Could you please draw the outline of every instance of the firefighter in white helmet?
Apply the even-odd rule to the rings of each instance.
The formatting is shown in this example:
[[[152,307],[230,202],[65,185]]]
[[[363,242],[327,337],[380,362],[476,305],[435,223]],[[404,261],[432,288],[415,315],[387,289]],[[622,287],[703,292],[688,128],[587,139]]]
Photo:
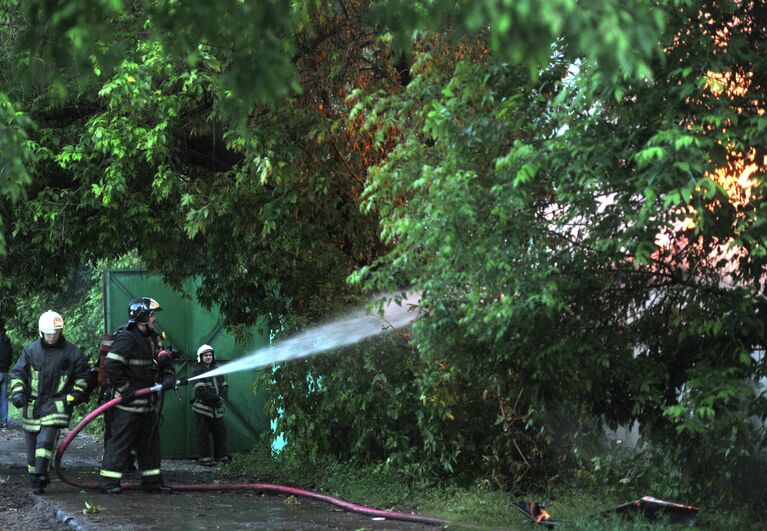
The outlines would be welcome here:
[[[73,408],[83,400],[87,382],[88,365],[80,349],[63,337],[64,322],[60,314],[49,310],[40,316],[38,323],[39,339],[25,346],[11,374],[11,395],[13,404],[22,411],[22,425],[25,432],[27,461],[33,492],[41,494],[49,483],[49,470],[51,458],[60,429],[68,427]]]
[[[227,433],[224,418],[224,406],[228,391],[228,385],[223,375],[196,380],[194,384],[194,398],[192,408],[195,413],[197,430],[197,438],[200,464],[212,466],[214,457],[217,461],[230,462],[227,445]],[[215,354],[212,346],[203,343],[197,350],[197,365],[192,376],[197,376],[210,371],[216,367]],[[210,440],[211,435],[213,440],[213,453],[211,457]]]

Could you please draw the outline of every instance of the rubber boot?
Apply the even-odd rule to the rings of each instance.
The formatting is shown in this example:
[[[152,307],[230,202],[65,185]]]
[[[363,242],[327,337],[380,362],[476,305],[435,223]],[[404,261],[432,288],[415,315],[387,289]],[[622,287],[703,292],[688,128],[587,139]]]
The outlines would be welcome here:
[[[32,489],[32,494],[43,494],[45,486],[41,486],[40,477],[42,475],[36,474],[31,476],[30,481]]]

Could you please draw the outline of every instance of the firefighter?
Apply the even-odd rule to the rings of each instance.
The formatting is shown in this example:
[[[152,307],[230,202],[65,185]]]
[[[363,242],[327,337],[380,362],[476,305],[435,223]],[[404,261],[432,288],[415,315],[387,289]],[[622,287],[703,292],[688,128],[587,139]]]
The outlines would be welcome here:
[[[40,316],[38,324],[40,338],[24,347],[11,374],[11,395],[14,406],[22,410],[22,425],[25,432],[27,461],[33,492],[41,495],[49,482],[48,474],[52,455],[60,429],[69,425],[73,407],[81,403],[84,397],[88,367],[81,350],[63,337],[64,322],[60,314],[50,310]]]
[[[192,408],[196,415],[197,438],[200,464],[213,465],[210,448],[209,435],[212,435],[213,443],[213,457],[219,461],[227,462],[231,460],[228,454],[227,443],[227,434],[224,419],[224,406],[228,391],[228,385],[223,375],[197,380],[194,385],[194,398]],[[201,375],[216,367],[214,348],[204,343],[197,351],[197,358],[198,364],[194,371],[193,376]]]
[[[117,494],[121,492],[120,482],[131,451],[135,447],[142,488],[147,493],[171,492],[170,488],[164,485],[160,469],[161,462],[159,424],[163,396],[153,393],[135,398],[134,391],[161,383],[164,391],[176,387],[176,378],[171,359],[164,355],[158,356],[160,338],[154,331],[156,319],[155,312],[162,310],[158,302],[148,296],[132,300],[128,309],[128,327],[119,330],[104,361],[104,368],[108,383],[122,402],[112,408],[110,435],[106,441],[100,476],[100,492],[107,494]],[[160,349],[159,354],[166,353]]]
[[[6,334],[4,323],[0,318],[0,429],[5,429],[8,425],[8,406],[7,395],[9,380],[9,371],[12,361],[12,348],[10,340]]]
[[[112,389],[108,382],[104,368],[105,359],[109,352],[115,337],[120,330],[127,328],[129,323],[125,322],[114,334],[103,334],[98,357],[91,369],[89,384],[89,390],[95,391],[98,387],[98,404],[100,405],[114,398],[114,394]],[[111,432],[111,420],[112,414],[115,408],[110,408],[104,412],[103,417],[104,421],[103,438],[104,449]],[[136,471],[135,459],[136,457],[136,451],[134,447],[130,453],[123,472],[126,474],[131,474]]]

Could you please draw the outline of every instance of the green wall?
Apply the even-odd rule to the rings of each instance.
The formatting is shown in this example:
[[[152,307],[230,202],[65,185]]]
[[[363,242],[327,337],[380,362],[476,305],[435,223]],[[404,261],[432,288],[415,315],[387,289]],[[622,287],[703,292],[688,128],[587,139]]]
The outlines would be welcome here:
[[[104,306],[106,330],[111,333],[127,320],[128,304],[133,298],[147,296],[159,301],[163,311],[156,313],[158,330],[167,333],[166,343],[183,353],[182,359],[176,362],[175,367],[179,377],[190,377],[196,365],[196,350],[202,344],[207,343],[214,347],[218,362],[223,363],[250,353],[268,344],[268,338],[259,335],[254,331],[246,344],[238,344],[223,328],[217,309],[205,310],[197,301],[195,295],[196,280],[189,279],[184,285],[184,290],[191,295],[186,299],[178,292],[164,284],[160,276],[134,270],[105,271],[104,284]],[[249,451],[264,430],[270,429],[269,421],[264,416],[264,394],[253,390],[258,371],[244,371],[225,376],[230,386],[225,417],[228,432],[230,453]],[[182,458],[197,457],[194,413],[191,409],[191,387],[185,386],[177,390],[182,400],[178,400],[175,392],[166,392],[161,429],[161,444],[163,457]]]

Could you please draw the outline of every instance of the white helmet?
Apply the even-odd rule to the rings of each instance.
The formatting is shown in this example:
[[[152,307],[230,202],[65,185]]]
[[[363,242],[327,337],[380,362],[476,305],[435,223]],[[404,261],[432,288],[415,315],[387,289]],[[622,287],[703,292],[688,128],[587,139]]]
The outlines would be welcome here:
[[[63,319],[60,314],[51,310],[48,310],[40,316],[38,324],[40,337],[43,337],[43,334],[52,334],[59,330],[64,330],[64,324]]]
[[[199,364],[202,360],[202,355],[209,352],[214,355],[215,360],[215,356],[213,347],[207,344],[203,344],[198,348],[197,353],[197,360]]]

